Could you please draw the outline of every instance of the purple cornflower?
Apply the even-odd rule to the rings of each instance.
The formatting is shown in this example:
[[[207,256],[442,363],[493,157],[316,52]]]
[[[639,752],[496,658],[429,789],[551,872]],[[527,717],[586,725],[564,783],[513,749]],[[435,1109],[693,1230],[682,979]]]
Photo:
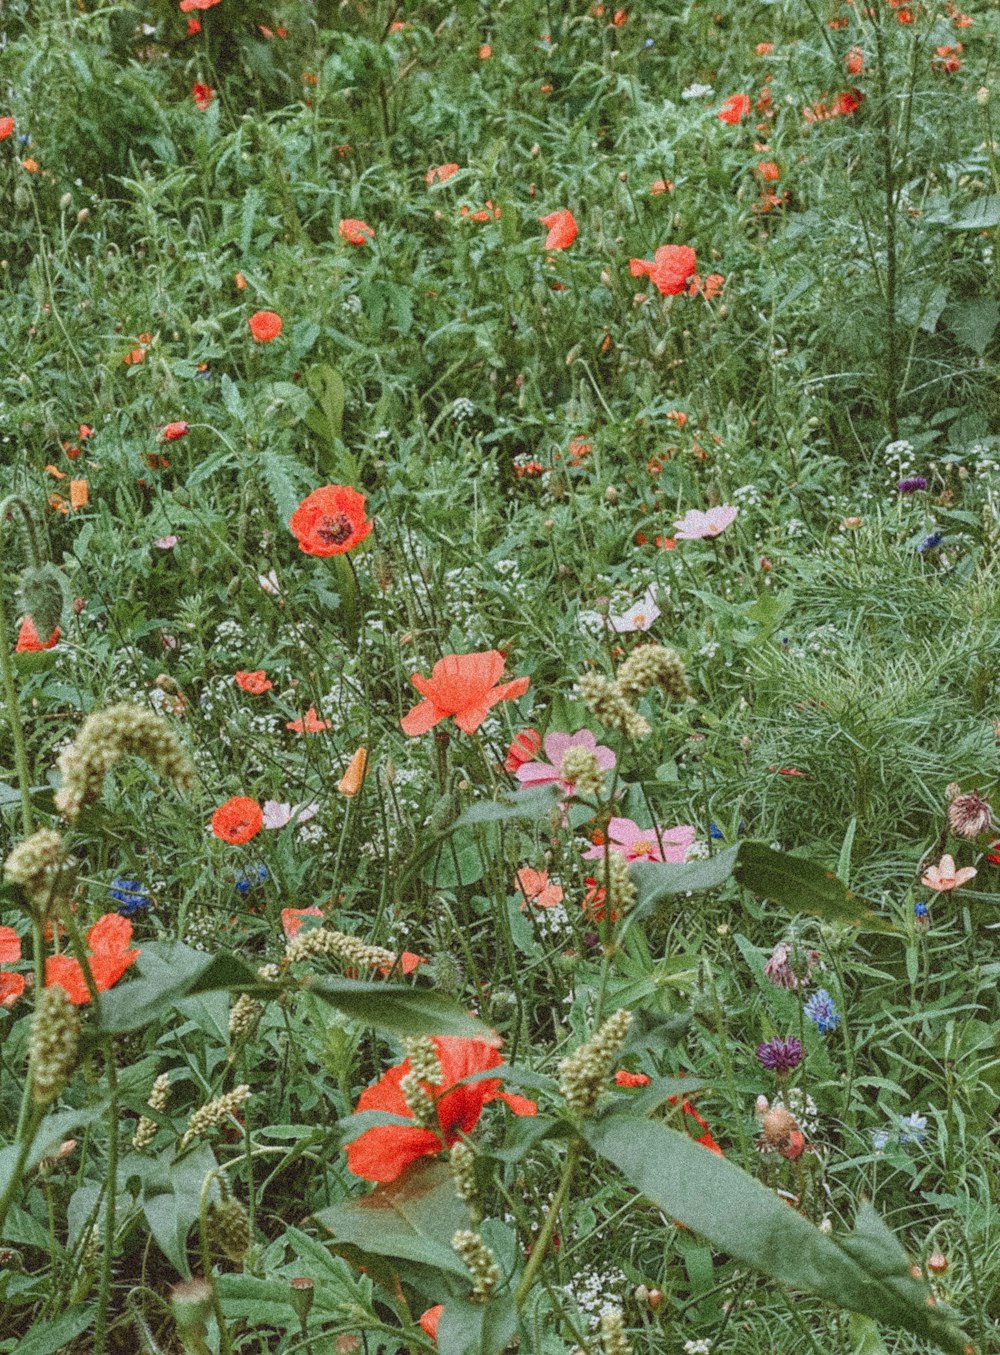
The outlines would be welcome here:
[[[756,1055],[762,1067],[781,1075],[786,1074],[798,1067],[802,1060],[803,1050],[801,1042],[795,1037],[782,1038],[776,1037],[757,1046]]]
[[[897,482],[896,488],[898,493],[903,494],[909,494],[927,489],[928,483],[926,477],[920,475],[902,479]]]

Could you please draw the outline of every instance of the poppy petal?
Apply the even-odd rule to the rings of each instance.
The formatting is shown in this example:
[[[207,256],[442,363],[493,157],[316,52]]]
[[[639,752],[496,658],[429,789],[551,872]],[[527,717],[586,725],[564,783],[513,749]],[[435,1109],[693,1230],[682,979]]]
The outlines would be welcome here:
[[[439,708],[432,699],[427,698],[419,703],[409,711],[407,715],[402,718],[401,725],[404,733],[411,737],[417,736],[427,732],[445,719],[447,713]]]
[[[22,952],[20,939],[14,928],[4,925],[0,930],[0,963],[5,964],[16,962],[21,959]]]
[[[392,1181],[399,1177],[406,1168],[421,1157],[441,1151],[441,1140],[433,1131],[415,1126],[383,1125],[370,1129],[346,1146],[348,1167],[353,1174],[372,1181],[383,1183]]]

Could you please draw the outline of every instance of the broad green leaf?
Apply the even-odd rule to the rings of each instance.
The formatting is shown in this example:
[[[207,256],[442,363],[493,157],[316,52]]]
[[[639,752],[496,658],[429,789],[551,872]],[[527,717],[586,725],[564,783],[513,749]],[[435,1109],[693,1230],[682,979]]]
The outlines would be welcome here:
[[[412,987],[404,984],[378,981],[359,981],[326,976],[305,978],[303,986],[309,991],[364,1024],[406,1035],[453,1035],[482,1040],[493,1045],[499,1044],[495,1032],[478,1019],[468,1014],[443,994],[433,990]]]
[[[638,899],[631,916],[638,917],[649,915],[661,900],[688,892],[705,891],[719,888],[733,873],[743,844],[737,844],[718,853],[712,858],[681,864],[643,862],[633,865],[630,873],[638,889]]]
[[[23,1168],[24,1172],[29,1172],[42,1157],[54,1155],[71,1131],[99,1120],[107,1109],[109,1103],[105,1100],[95,1105],[51,1114],[43,1120],[36,1133]],[[0,1150],[0,1195],[7,1189],[11,1174],[15,1170],[19,1153],[16,1142]]]
[[[172,1161],[174,1149],[168,1149],[152,1164],[144,1177],[141,1204],[144,1215],[155,1240],[163,1253],[181,1275],[188,1276],[187,1235],[198,1216],[201,1192],[206,1176],[218,1166],[210,1145],[200,1144],[192,1151],[176,1161]]]
[[[447,1300],[438,1328],[437,1343],[440,1355],[503,1355],[517,1330],[518,1323],[513,1294],[500,1294],[485,1303],[455,1298]]]
[[[981,198],[975,201],[957,216],[951,217],[947,223],[951,229],[962,230],[984,230],[1000,225],[1000,195],[993,194]]]
[[[17,1355],[60,1355],[64,1350],[76,1348],[77,1339],[93,1325],[96,1309],[94,1305],[78,1305],[68,1309],[56,1318],[33,1325],[27,1335],[17,1341]]]
[[[469,807],[457,818],[451,827],[451,831],[470,825],[515,820],[524,820],[532,822],[547,822],[551,814],[561,803],[561,796],[553,787],[543,787],[536,790],[523,791],[504,800],[480,802]]]
[[[176,941],[143,943],[139,959],[134,963],[139,979],[126,979],[120,986],[102,995],[100,1003],[100,1029],[106,1033],[120,1033],[138,1029],[167,1012],[182,999],[195,994],[223,989],[259,991],[262,986],[255,970],[234,954],[222,953],[210,955]]]
[[[1000,303],[989,297],[978,297],[950,305],[943,313],[943,321],[959,342],[980,356],[984,354],[993,337],[1000,319]]]
[[[839,1239],[821,1232],[774,1193],[738,1167],[663,1124],[631,1116],[613,1115],[586,1125],[584,1133],[592,1148],[619,1168],[629,1181],[667,1214],[747,1266],[791,1288],[808,1292],[933,1342],[944,1350],[961,1355],[969,1341],[943,1307],[927,1307],[928,1287],[911,1276],[905,1251],[869,1205],[860,1209],[855,1232]]]
[[[840,882],[835,873],[813,862],[784,853],[757,842],[744,842],[739,845],[739,854],[735,874],[740,883],[756,894],[795,913],[804,913],[842,924],[859,926],[869,931],[892,932],[896,930],[891,923],[877,916],[867,904]]]
[[[426,1165],[417,1165],[397,1181],[377,1187],[369,1194],[317,1212],[316,1220],[329,1229],[337,1243],[354,1245],[366,1252],[420,1262],[468,1279],[468,1271],[449,1244],[455,1231],[471,1227],[466,1205],[456,1197],[452,1172],[446,1164],[436,1162]]]

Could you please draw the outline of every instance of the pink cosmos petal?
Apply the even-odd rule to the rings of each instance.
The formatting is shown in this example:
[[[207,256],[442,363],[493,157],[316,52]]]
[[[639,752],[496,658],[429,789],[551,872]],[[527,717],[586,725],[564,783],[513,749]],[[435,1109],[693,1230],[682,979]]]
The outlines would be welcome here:
[[[637,602],[622,615],[609,614],[608,620],[611,627],[616,633],[628,633],[648,630],[662,614],[657,604],[655,585],[650,585],[641,601]]]
[[[156,547],[162,550],[172,550],[178,543],[179,538],[175,535],[167,535],[156,539],[155,543]]]
[[[674,525],[677,530],[675,535],[678,540],[691,540],[711,538],[720,534],[735,520],[739,511],[737,507],[729,505],[720,505],[704,512],[694,509],[688,511],[683,519],[675,520]]]
[[[525,763],[517,770],[516,776],[521,785],[533,785],[554,784],[558,782],[559,778],[557,770],[547,763]]]

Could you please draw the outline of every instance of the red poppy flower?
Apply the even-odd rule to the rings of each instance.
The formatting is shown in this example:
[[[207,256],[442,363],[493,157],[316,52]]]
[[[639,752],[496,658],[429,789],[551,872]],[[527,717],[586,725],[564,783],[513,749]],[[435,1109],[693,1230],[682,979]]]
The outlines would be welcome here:
[[[193,10],[203,11],[208,9],[219,3],[221,0],[180,0],[179,8],[181,12],[187,13]]]
[[[234,680],[241,689],[251,694],[258,695],[263,694],[272,688],[273,684],[267,677],[265,670],[244,671],[242,670],[235,673]]]
[[[164,441],[173,441],[182,438],[188,434],[189,430],[189,425],[183,421],[177,421],[168,424],[164,429],[161,436]]]
[[[737,94],[731,96],[724,101],[723,106],[717,114],[718,119],[730,125],[738,125],[744,117],[750,113],[752,106],[751,98],[745,94]]]
[[[498,651],[493,650],[463,655],[447,655],[434,665],[429,679],[413,673],[411,683],[425,699],[416,705],[400,722],[405,734],[414,737],[427,732],[447,717],[454,717],[456,725],[465,733],[474,733],[487,717],[490,709],[499,702],[520,697],[528,688],[530,680],[527,676],[497,686],[504,669],[504,656]]]
[[[322,918],[323,914],[321,909],[315,906],[311,906],[304,908],[285,908],[281,910],[280,915],[283,933],[287,939],[293,939],[303,927],[305,918],[310,917]]]
[[[277,338],[282,332],[282,319],[278,314],[272,311],[258,311],[248,319],[248,324],[254,339],[260,343],[270,342]]]
[[[560,209],[539,219],[539,223],[548,227],[548,232],[544,246],[546,250],[560,250],[568,248],[577,239],[578,231],[577,224],[572,213],[569,209]]]
[[[326,557],[350,551],[372,532],[372,523],[365,520],[366,499],[364,495],[350,486],[330,485],[315,490],[302,501],[291,517],[289,525],[304,553],[319,557]]]
[[[618,1070],[614,1076],[614,1081],[616,1085],[623,1087],[632,1088],[649,1085],[651,1080],[648,1075],[641,1073],[633,1073],[626,1070]]]
[[[504,764],[504,770],[512,774],[516,773],[519,767],[526,763],[534,760],[542,749],[542,738],[536,730],[529,728],[520,732],[511,743],[508,749]]]
[[[674,186],[672,182],[659,178],[653,182],[650,188],[650,192],[652,196],[658,196],[668,192],[674,192]]]
[[[767,182],[777,182],[780,178],[780,170],[777,164],[771,161],[759,161],[757,167],[757,172],[761,179]]]
[[[666,245],[656,249],[653,261],[630,259],[630,271],[633,277],[649,276],[662,295],[678,295],[684,291],[688,280],[696,271],[696,255],[694,250],[687,246]]]
[[[0,119],[0,141],[7,139],[12,135],[15,129],[15,118],[7,116]]]
[[[413,973],[422,964],[427,962],[425,958],[420,956],[415,953],[403,950],[396,959],[394,963],[378,967],[380,974],[384,977],[397,973],[407,976]]]
[[[15,647],[15,653],[32,652],[38,652],[51,649],[56,645],[61,637],[61,630],[57,625],[44,642],[39,635],[32,618],[28,615],[21,623]]]
[[[700,294],[707,300],[713,299],[720,295],[725,282],[724,275],[713,273],[704,278],[696,273],[693,278],[687,293],[691,296]]]
[[[263,812],[257,801],[248,797],[238,796],[230,799],[216,809],[211,820],[211,828],[216,837],[235,845],[241,845],[252,839],[263,828]]]
[[[89,930],[87,937],[90,953],[87,958],[93,980],[98,991],[105,991],[113,986],[140,954],[139,950],[130,948],[133,929],[131,921],[115,913],[106,914]],[[45,962],[45,987],[62,986],[74,1005],[84,1005],[90,1001],[90,994],[82,967],[77,959],[66,954],[49,957]]]
[[[214,97],[214,92],[211,87],[200,82],[196,82],[192,88],[192,97],[196,106],[200,111],[204,111],[208,109],[212,102]]]
[[[192,36],[196,35],[202,31],[202,26],[201,21],[196,18],[190,17],[187,21],[187,35]]]
[[[421,1327],[432,1340],[436,1340],[440,1321],[444,1308],[444,1304],[438,1304],[425,1311],[418,1320]]]
[[[26,984],[24,975],[3,971],[0,974],[0,1007],[11,1008],[24,992]],[[20,938],[14,929],[8,926],[0,926],[0,964],[15,963],[21,959],[22,950]]]
[[[425,180],[426,184],[443,183],[457,173],[460,167],[457,163],[450,162],[438,166],[429,168],[425,175]]]
[[[358,219],[346,218],[339,222],[339,234],[346,242],[356,246],[361,246],[374,239],[375,231],[363,221]]]
[[[286,722],[286,728],[299,734],[325,731],[332,727],[332,722],[319,719],[315,707],[310,705],[303,719]]]
[[[485,1042],[457,1037],[432,1037],[441,1067],[441,1082],[424,1086],[435,1098],[437,1130],[411,1125],[388,1124],[371,1128],[347,1145],[348,1168],[355,1175],[375,1182],[391,1182],[420,1157],[437,1154],[475,1127],[486,1104],[497,1099],[504,1100],[517,1115],[535,1116],[537,1108],[533,1101],[501,1091],[499,1077],[467,1082],[463,1081],[502,1064],[500,1052]],[[369,1087],[358,1097],[357,1112],[377,1110],[413,1119],[399,1084],[410,1069],[409,1059],[388,1070],[374,1086]]]
[[[837,95],[834,103],[833,112],[834,116],[851,116],[863,103],[865,96],[861,90],[854,89]]]
[[[762,42],[757,44],[755,51],[756,55],[759,57],[767,56],[773,53],[774,47],[773,43],[767,42]]]
[[[484,61],[489,60],[492,56],[492,46],[489,44],[482,44],[479,49],[478,54],[479,60]]]

